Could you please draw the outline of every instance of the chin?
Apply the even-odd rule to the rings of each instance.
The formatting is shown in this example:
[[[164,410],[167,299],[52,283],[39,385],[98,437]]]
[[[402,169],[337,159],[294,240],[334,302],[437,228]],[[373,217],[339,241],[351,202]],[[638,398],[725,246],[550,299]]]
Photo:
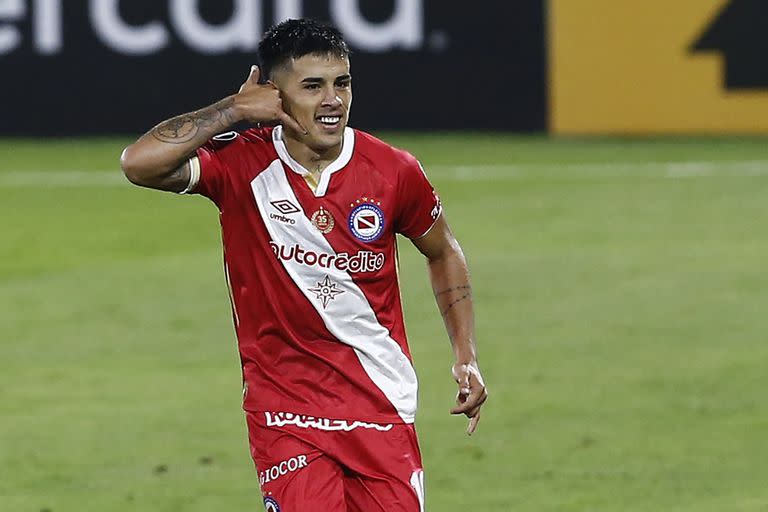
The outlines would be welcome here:
[[[331,135],[327,134],[317,135],[307,141],[308,145],[314,149],[319,150],[329,150],[341,144],[343,140],[343,129],[341,129],[340,133]]]

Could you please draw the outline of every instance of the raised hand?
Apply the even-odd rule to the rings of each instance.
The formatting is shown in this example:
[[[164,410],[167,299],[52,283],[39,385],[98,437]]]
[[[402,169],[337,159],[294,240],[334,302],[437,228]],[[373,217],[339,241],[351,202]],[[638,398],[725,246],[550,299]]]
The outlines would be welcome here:
[[[260,123],[271,123],[276,122],[283,125],[300,134],[308,133],[297,121],[283,110],[280,92],[273,83],[259,84],[260,74],[259,66],[252,66],[248,77],[234,97],[235,105],[239,112],[242,119],[253,124]]]

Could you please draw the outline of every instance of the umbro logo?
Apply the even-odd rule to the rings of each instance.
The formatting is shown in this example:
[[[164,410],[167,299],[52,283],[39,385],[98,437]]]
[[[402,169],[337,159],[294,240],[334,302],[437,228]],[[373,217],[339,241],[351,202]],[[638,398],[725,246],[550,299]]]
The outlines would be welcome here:
[[[273,200],[270,204],[282,214],[285,215],[301,212],[299,208],[289,201],[285,199],[282,200],[274,201]]]
[[[286,224],[296,225],[296,220],[286,216],[287,215],[298,213],[301,211],[296,205],[286,199],[275,201],[269,202],[280,214],[273,212],[269,214],[269,218]]]

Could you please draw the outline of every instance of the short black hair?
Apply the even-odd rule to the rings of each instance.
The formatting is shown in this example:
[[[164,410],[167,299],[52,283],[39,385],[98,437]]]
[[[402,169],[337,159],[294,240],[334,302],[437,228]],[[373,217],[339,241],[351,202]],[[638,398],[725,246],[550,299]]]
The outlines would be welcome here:
[[[267,31],[259,44],[257,52],[261,74],[263,80],[271,79],[273,71],[293,59],[297,59],[306,55],[333,55],[345,58],[350,54],[350,50],[340,31],[333,26],[310,19],[289,19],[278,24]]]

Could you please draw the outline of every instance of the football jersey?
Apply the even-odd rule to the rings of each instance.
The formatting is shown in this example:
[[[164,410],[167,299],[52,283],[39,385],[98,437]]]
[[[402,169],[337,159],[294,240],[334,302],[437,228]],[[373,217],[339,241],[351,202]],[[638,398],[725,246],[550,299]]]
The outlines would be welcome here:
[[[229,285],[244,382],[244,409],[264,413],[269,421],[332,430],[414,421],[417,398],[417,380],[406,338],[397,271],[396,233],[414,239],[427,233],[441,213],[440,202],[416,158],[356,129],[345,128],[340,156],[324,170],[315,190],[304,179],[310,173],[290,156],[282,139],[282,127],[253,129],[217,137],[196,151],[190,191],[210,198],[220,211],[226,277]]]

